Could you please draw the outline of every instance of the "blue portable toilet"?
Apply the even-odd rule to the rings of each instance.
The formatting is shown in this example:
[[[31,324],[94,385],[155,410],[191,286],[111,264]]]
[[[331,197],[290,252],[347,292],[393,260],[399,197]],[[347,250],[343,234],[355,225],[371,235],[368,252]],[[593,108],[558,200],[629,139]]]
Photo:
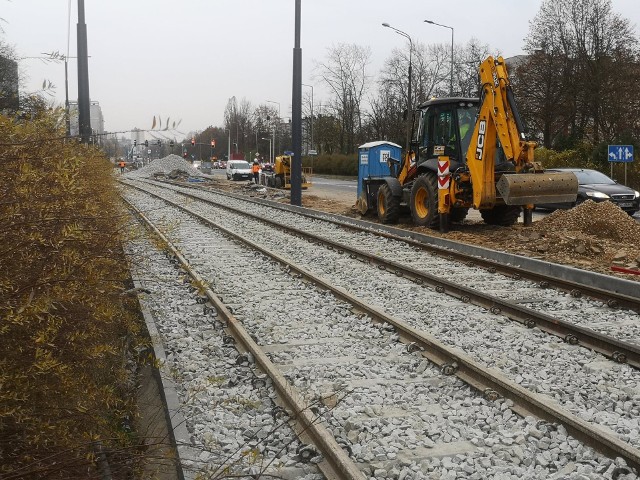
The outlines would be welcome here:
[[[391,158],[401,161],[401,146],[391,142],[385,141],[375,141],[369,142],[359,146],[358,167],[358,175],[357,198],[360,198],[364,182],[363,180],[369,178],[380,178],[390,176],[391,172],[387,160]]]

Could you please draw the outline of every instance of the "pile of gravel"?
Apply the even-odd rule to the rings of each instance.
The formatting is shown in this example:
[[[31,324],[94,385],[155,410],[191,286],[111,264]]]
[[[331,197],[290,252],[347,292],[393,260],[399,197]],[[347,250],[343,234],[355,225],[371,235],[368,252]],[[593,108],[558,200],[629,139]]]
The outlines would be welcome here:
[[[616,205],[608,201],[598,203],[589,200],[569,210],[557,210],[536,223],[547,231],[574,231],[622,242],[636,243],[640,235],[640,225],[625,212]]]
[[[180,174],[193,177],[202,177],[202,173],[192,167],[192,165],[181,157],[175,154],[171,154],[163,158],[154,160],[148,165],[142,168],[127,173],[126,176],[140,178],[150,178],[160,175],[167,176],[171,174],[175,176],[180,176]]]

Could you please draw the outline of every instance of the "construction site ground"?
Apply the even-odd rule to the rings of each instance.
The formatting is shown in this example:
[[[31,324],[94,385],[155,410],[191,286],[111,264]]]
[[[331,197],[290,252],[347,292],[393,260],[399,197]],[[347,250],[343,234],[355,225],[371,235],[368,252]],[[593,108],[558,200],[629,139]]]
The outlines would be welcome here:
[[[535,218],[532,227],[525,227],[521,222],[508,228],[484,224],[478,212],[471,210],[466,220],[459,224],[452,224],[449,233],[441,233],[437,230],[412,225],[410,215],[402,216],[397,226],[461,242],[571,266],[640,282],[640,223],[610,202],[595,203],[588,201],[570,210],[558,210],[547,215]],[[303,192],[302,205],[308,208],[376,222],[375,214],[364,217],[355,209],[355,195],[325,190],[314,192],[313,186]],[[209,179],[218,188],[236,193],[289,203],[289,192],[256,186],[248,182],[233,182],[217,176]],[[636,274],[613,271],[614,266],[638,272]]]

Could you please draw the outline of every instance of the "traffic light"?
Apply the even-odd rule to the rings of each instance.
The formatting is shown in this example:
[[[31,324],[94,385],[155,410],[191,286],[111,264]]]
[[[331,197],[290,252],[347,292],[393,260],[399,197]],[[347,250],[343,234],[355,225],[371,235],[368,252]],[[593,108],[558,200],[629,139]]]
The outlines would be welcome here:
[[[174,146],[174,142],[172,139],[170,142],[170,147],[173,148]]]
[[[157,141],[158,146],[162,145],[161,144],[161,140],[159,138]]]
[[[137,140],[134,139],[134,147],[137,146]]]
[[[195,146],[195,139],[196,138],[192,137],[191,142],[192,146]]]
[[[213,138],[211,141],[211,147],[214,147],[215,149],[216,143],[214,139]]]
[[[149,145],[149,144],[148,140],[145,140],[145,147],[148,147]]]
[[[183,156],[186,160],[187,156],[187,152],[185,152],[187,151],[183,152]]]

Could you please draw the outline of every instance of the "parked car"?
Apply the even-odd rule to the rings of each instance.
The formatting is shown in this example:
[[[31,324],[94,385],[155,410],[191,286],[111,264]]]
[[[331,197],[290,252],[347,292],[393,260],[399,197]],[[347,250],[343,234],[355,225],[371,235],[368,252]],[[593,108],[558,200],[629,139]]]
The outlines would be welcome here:
[[[248,162],[243,160],[230,160],[227,162],[226,173],[227,179],[232,180],[251,179],[253,175],[250,166]]]
[[[629,215],[633,215],[640,210],[640,192],[619,184],[604,174],[595,170],[571,168],[560,168],[556,169],[547,169],[546,172],[570,172],[575,174],[578,180],[578,195],[575,203],[556,203],[536,204],[535,207],[542,209],[566,209],[571,208],[589,199],[595,202],[611,201],[616,204]]]

